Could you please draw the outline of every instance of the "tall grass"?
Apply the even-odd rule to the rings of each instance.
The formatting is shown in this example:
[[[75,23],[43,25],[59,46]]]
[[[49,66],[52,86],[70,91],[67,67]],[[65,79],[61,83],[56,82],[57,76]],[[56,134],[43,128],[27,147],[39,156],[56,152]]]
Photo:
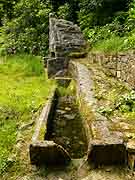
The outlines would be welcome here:
[[[0,174],[7,170],[7,168],[9,165],[9,161],[8,159],[11,154],[15,144],[16,144],[16,138],[18,133],[20,133],[19,127],[23,124],[28,123],[34,118],[45,102],[50,92],[51,88],[55,85],[52,81],[48,80],[46,74],[42,65],[39,57],[35,57],[28,55],[22,55],[18,56],[3,57],[0,59],[2,63],[0,65]]]
[[[21,73],[26,76],[34,76],[32,75],[40,76],[44,71],[42,64],[40,62],[40,57],[36,57],[31,55],[19,55],[17,56],[18,55],[14,56],[1,57],[1,61],[3,62],[3,65],[0,66],[0,73],[8,74],[12,74],[13,75],[17,73]]]
[[[92,50],[93,51],[101,52],[106,53],[117,53],[124,50],[124,48],[125,38],[120,37],[118,36],[112,35],[111,37],[107,39],[101,40],[95,44]]]

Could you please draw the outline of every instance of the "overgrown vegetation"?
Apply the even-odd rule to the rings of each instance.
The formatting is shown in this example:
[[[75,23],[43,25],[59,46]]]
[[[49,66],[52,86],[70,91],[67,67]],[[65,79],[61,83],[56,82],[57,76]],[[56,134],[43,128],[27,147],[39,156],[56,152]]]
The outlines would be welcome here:
[[[53,82],[48,80],[44,72],[43,66],[40,62],[40,58],[26,55],[19,55],[21,56],[16,56],[4,57],[0,59],[0,143],[1,141],[0,148],[0,174],[7,170],[7,168],[11,166],[14,161],[10,159],[10,156],[15,153],[14,148],[17,141],[18,134],[23,133],[25,125],[27,130],[27,126],[30,122],[34,123],[35,119],[46,100],[49,94],[50,90],[53,86]]]
[[[109,96],[103,97],[103,98],[105,102],[110,101],[110,102],[109,105],[104,103],[103,104],[103,105],[99,107],[97,111],[108,118],[111,119],[113,116],[126,118],[127,122],[129,120],[131,123],[131,119],[134,123],[135,111],[135,91],[130,91],[121,95],[121,93],[117,93],[120,91],[116,90],[116,92],[115,92],[118,98],[119,95],[119,99],[115,99],[116,98],[112,96],[114,99],[111,100],[109,98]]]
[[[124,116],[130,116],[132,120],[132,116],[134,116],[135,112],[135,91],[133,90],[124,90],[122,86],[121,87],[119,83],[119,85],[113,86],[112,89],[109,94],[103,95],[102,99],[98,94],[97,97],[99,100],[104,99],[104,100],[109,102],[109,107],[108,104],[101,106],[100,107],[97,111],[104,115],[108,117],[115,114],[115,113],[119,113],[123,115]],[[121,90],[123,90],[123,94],[122,95]]]
[[[133,119],[134,121],[135,113],[135,91],[130,87],[126,84],[117,80],[117,79],[111,76],[106,75],[106,73],[104,73],[102,67],[101,67],[96,64],[92,64],[86,59],[80,59],[80,62],[85,64],[93,73],[94,87],[95,97],[97,100],[97,111],[108,118],[109,119],[111,119],[113,117],[125,117],[130,120]]]
[[[61,97],[62,96],[75,96],[76,92],[75,83],[73,79],[69,84],[68,87],[64,86],[60,86],[59,84],[58,89],[58,91]],[[65,81],[66,81],[66,80],[65,79]],[[68,80],[67,79],[67,81],[68,81]]]
[[[11,19],[7,18],[3,19],[3,26],[1,29],[1,35],[3,36],[1,44],[1,53],[15,54],[18,53],[30,53],[36,55],[40,55],[44,56],[47,52],[48,48],[48,21],[49,21],[48,17],[50,10],[51,12],[51,7],[48,1],[43,2],[39,0],[28,0],[30,1],[24,0],[20,0],[19,2],[14,5],[14,9],[12,13],[13,18]]]
[[[92,1],[93,3],[92,7],[90,3],[90,0],[85,0],[86,3],[82,2],[82,10],[80,13],[80,23],[81,27],[91,46],[92,50],[92,51],[107,52],[113,52],[126,51],[130,49],[130,50],[135,48],[134,40],[135,18],[135,2],[134,0],[130,1],[126,0],[123,1],[119,0],[117,1],[113,0],[109,1],[103,0],[99,0]]]
[[[94,87],[95,93],[95,97],[97,100],[97,111],[108,118],[109,119],[111,119],[113,117],[123,117],[128,119],[129,120],[134,120],[135,114],[135,91],[133,90],[127,85],[115,79],[116,78],[106,76],[104,72],[102,72],[102,69],[96,65],[96,68],[94,65],[85,63],[93,72],[94,74],[94,81],[95,89]]]
[[[89,42],[92,51],[107,52],[115,52],[131,50],[135,48],[135,0],[74,0],[63,0],[65,1],[60,0],[56,1],[52,0],[12,0],[2,1],[0,8],[0,19],[1,31],[0,35],[2,36],[0,46],[0,53],[5,53],[14,54],[20,52],[27,52],[33,54],[39,54],[43,56],[47,55],[48,45],[48,17],[50,12],[55,13],[58,17],[73,21],[74,22],[79,24],[81,28]]]

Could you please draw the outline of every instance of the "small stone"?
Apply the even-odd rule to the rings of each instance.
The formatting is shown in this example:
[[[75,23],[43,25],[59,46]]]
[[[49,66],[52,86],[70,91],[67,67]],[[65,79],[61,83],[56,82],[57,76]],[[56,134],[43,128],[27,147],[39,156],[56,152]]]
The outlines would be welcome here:
[[[111,168],[106,168],[106,172],[111,172]]]
[[[72,120],[75,118],[75,115],[69,115],[67,114],[63,116],[67,119]]]
[[[67,107],[64,109],[67,111],[71,111],[71,108]]]
[[[75,139],[78,139],[78,137],[76,136],[72,137]]]
[[[33,125],[35,121],[32,121],[26,124],[22,124],[19,128],[19,130],[25,130],[29,128]]]
[[[31,165],[31,169],[33,172],[37,172],[37,167],[35,165]]]
[[[84,145],[84,142],[80,141],[79,142],[80,145]]]
[[[55,134],[57,133],[52,133],[53,136],[57,135]]]
[[[66,141],[66,144],[69,145],[70,143],[70,141]]]
[[[57,113],[64,114],[66,113],[66,111],[58,109],[57,112]]]

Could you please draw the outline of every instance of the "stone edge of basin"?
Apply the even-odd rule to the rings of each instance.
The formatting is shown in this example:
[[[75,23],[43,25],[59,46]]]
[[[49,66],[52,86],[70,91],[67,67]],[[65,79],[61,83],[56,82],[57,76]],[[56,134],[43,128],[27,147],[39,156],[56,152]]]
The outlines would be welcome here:
[[[93,88],[94,86],[92,78],[92,72],[90,72],[86,66],[77,62],[71,60],[69,64],[69,72],[72,78],[76,81],[77,97],[79,101],[80,109],[80,111],[86,111],[87,108],[89,113],[93,115],[89,118],[91,119],[85,117],[84,122],[84,127],[85,129],[88,142],[88,146],[87,159],[89,163],[94,163],[95,165],[100,164],[110,165],[113,164],[121,164],[126,165],[127,163],[127,152],[128,152],[126,144],[123,139],[123,135],[118,135],[118,139],[115,138],[117,133],[117,131],[115,135],[114,133],[114,138],[111,139],[111,134],[108,129],[107,119],[103,116],[96,112],[96,100],[94,97],[94,93]],[[94,134],[94,130],[99,128],[100,130],[100,124],[106,125],[105,126],[106,130],[108,134],[106,135],[108,136],[104,136],[104,133],[101,132],[102,136],[103,134],[103,139],[101,140],[96,139],[93,134]],[[111,141],[109,139],[110,137]]]
[[[41,113],[38,119],[37,120],[35,130],[32,139],[32,141],[29,146],[29,150],[30,160],[31,164],[35,165],[39,165],[43,164],[48,165],[61,165],[69,163],[71,159],[69,153],[61,146],[50,140],[45,140],[45,134],[47,130],[47,124],[54,107],[55,99],[57,95],[57,88],[54,88],[45,105],[43,108]]]

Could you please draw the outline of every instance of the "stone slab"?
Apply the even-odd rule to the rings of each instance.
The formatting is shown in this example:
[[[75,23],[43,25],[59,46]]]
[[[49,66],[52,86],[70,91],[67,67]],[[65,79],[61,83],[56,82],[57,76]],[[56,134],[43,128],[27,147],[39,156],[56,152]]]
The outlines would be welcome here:
[[[52,141],[43,141],[41,142],[37,142],[30,145],[30,154],[31,164],[40,165],[44,164],[45,165],[58,165],[56,166],[60,165],[67,164],[69,163],[71,159],[68,153],[67,152],[62,146],[58,145]]]
[[[37,120],[34,133],[32,139],[32,143],[34,143],[38,141],[44,140],[44,136],[47,129],[47,125],[49,120],[50,122],[50,117],[53,112],[53,109],[55,101],[53,100],[55,100],[56,92],[56,88],[54,88],[51,94],[48,99],[48,100],[43,108],[41,113],[38,119]]]
[[[95,166],[102,165],[126,165],[126,157],[127,153],[126,152],[126,148],[123,142],[119,142],[119,140],[116,144],[116,140],[113,144],[113,142],[109,142],[109,139],[108,142],[103,142],[100,140],[94,140],[92,141],[91,142],[89,148],[88,160],[90,163],[94,163]]]
[[[59,53],[60,55],[62,50],[63,55],[66,56],[68,52],[69,53],[75,51],[80,51],[83,47],[83,49],[86,48],[86,42],[80,29],[77,25],[73,24],[72,22],[61,19],[59,19],[55,17],[50,14],[49,19],[49,50],[51,54],[53,52],[58,57]]]
[[[47,68],[48,78],[53,78],[59,76],[65,76],[67,72],[68,64],[68,58],[63,57],[60,57],[56,58],[48,59],[47,64]]]

